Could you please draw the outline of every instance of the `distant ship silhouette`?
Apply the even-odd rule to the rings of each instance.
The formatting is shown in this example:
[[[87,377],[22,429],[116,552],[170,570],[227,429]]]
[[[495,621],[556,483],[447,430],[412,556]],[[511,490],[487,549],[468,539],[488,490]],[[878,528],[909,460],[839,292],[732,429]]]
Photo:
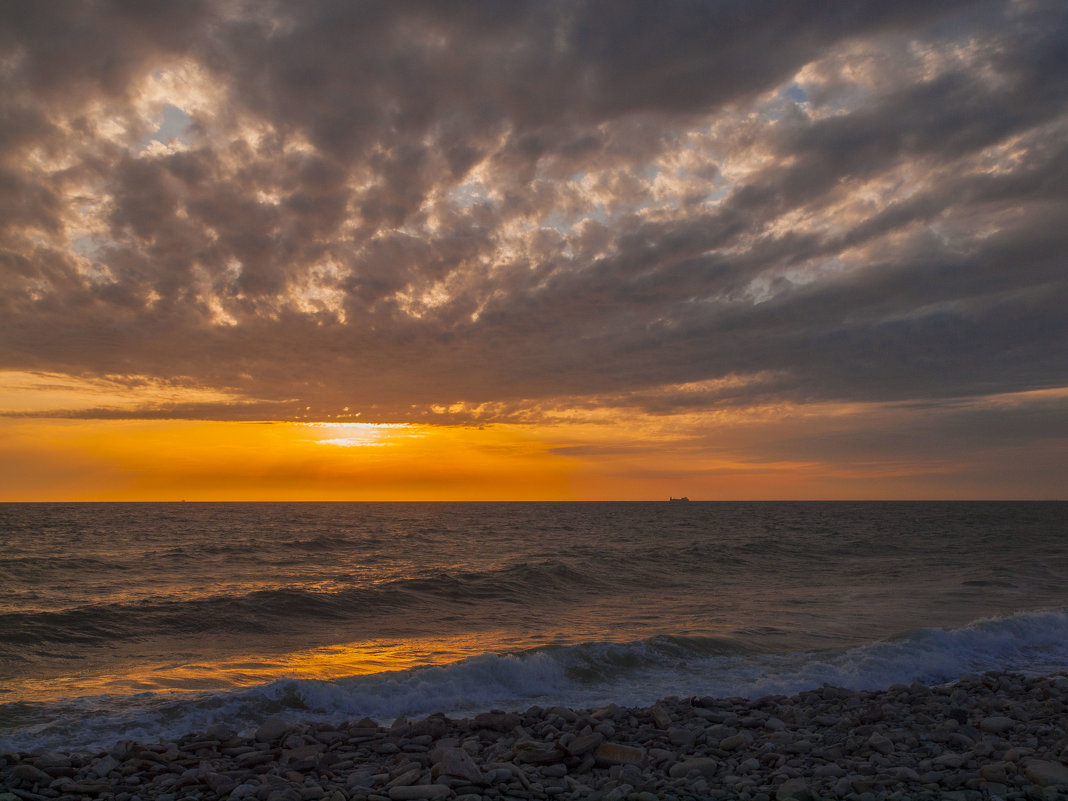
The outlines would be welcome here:
[[[673,497],[669,497],[669,502],[689,502],[689,498],[684,496],[677,498]]]

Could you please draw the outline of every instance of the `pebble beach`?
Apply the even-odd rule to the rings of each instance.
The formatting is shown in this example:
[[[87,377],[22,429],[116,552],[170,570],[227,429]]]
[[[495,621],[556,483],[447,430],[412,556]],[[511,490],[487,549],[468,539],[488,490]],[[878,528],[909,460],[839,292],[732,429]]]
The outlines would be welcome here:
[[[99,798],[107,801],[233,799],[264,801],[403,801],[407,799],[461,799],[465,801],[528,799],[651,801],[658,799],[748,799],[752,801],[824,799],[948,799],[1068,799],[1068,675],[1028,676],[1010,673],[968,674],[949,686],[897,685],[879,691],[856,691],[829,686],[788,696],[666,698],[647,708],[606,707],[578,710],[557,706],[516,711],[491,711],[456,720],[440,714],[413,720],[399,718],[386,725],[367,718],[339,723],[296,723],[274,716],[252,731],[237,732],[222,724],[169,741],[150,743],[125,740],[95,752],[0,753],[0,801]]]

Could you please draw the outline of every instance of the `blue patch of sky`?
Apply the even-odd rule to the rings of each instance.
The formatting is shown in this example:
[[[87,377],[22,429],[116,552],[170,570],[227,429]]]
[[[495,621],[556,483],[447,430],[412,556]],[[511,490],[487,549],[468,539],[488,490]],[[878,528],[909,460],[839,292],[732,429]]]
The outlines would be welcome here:
[[[106,265],[102,263],[103,252],[112,242],[108,237],[98,234],[85,234],[74,237],[72,244],[72,250],[90,263],[83,273],[89,280],[95,283],[107,283],[111,281],[111,274]]]
[[[800,85],[793,83],[780,89],[769,99],[757,107],[756,111],[769,122],[775,122],[781,119],[789,109],[809,102],[809,95]]]
[[[704,203],[711,204],[716,204],[726,199],[730,194],[733,189],[733,185],[724,183],[710,191],[703,200]]]
[[[467,209],[479,204],[493,202],[485,187],[481,184],[466,182],[450,189],[447,194],[449,202],[462,209]]]
[[[78,254],[91,260],[95,260],[103,249],[112,242],[105,236],[98,234],[84,234],[74,237],[72,244],[72,249]]]
[[[164,104],[162,110],[162,116],[157,130],[146,138],[142,143],[142,147],[147,147],[151,142],[156,141],[166,144],[172,141],[177,141],[183,144],[188,144],[188,140],[184,136],[192,121],[190,115],[181,109],[170,104]]]

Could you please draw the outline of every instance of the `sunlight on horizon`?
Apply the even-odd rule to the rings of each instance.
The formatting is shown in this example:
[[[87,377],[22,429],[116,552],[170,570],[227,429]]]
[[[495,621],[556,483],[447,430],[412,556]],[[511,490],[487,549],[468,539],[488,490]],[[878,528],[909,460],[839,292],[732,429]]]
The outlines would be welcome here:
[[[413,424],[391,423],[365,423],[349,422],[343,423],[321,422],[310,422],[299,425],[336,435],[335,436],[311,440],[319,444],[346,447],[380,447],[395,444],[398,438],[418,438],[426,435],[415,432]]]

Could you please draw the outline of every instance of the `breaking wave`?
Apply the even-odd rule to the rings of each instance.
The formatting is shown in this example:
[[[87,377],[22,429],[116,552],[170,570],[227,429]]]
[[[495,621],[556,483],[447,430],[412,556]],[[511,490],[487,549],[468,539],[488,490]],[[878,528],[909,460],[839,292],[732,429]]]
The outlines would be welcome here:
[[[828,684],[865,691],[917,680],[929,684],[948,683],[967,673],[990,671],[1053,672],[1068,670],[1068,609],[1057,609],[983,620],[955,629],[924,628],[887,640],[845,649],[771,654],[757,652],[729,638],[660,636],[632,643],[588,643],[563,647],[543,647],[515,653],[480,655],[450,664],[325,680],[284,678],[249,688],[207,693],[143,693],[121,696],[94,696],[43,703],[17,702],[0,706],[0,749],[45,749],[105,746],[121,738],[166,739],[219,722],[252,728],[268,717],[279,713],[292,720],[344,720],[368,716],[386,723],[399,716],[419,717],[439,712],[462,717],[493,708],[515,709],[560,704],[582,709],[612,703],[643,707],[664,696],[759,696],[794,693]]]

